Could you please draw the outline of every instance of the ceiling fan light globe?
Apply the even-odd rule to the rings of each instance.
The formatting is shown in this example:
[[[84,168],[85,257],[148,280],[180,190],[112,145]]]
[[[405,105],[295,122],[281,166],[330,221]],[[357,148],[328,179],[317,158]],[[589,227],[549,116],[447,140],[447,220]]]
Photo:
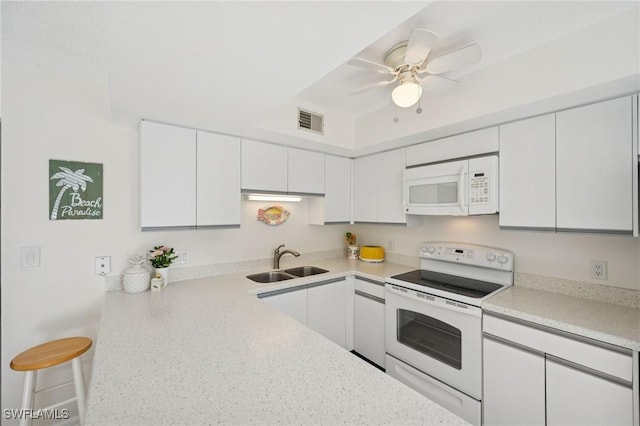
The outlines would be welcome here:
[[[417,103],[420,98],[422,94],[422,87],[416,83],[410,82],[412,83],[404,83],[397,86],[392,92],[392,99],[395,104],[399,107],[404,108],[410,107]]]

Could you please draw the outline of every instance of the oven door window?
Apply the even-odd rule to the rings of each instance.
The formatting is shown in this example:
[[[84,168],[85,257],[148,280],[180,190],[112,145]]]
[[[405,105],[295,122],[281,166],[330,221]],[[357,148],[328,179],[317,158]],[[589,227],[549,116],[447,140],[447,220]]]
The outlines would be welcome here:
[[[397,341],[419,352],[444,363],[456,369],[460,370],[462,365],[461,355],[462,343],[461,330],[437,319],[412,311],[401,309],[397,309]]]

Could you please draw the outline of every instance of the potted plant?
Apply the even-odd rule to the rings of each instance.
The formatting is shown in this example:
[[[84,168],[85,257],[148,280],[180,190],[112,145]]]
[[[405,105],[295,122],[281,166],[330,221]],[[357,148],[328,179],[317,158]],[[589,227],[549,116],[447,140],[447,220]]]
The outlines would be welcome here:
[[[348,245],[347,258],[353,260],[358,259],[359,253],[359,247],[357,244],[357,234],[350,232],[346,232],[345,237]]]
[[[178,256],[174,255],[174,248],[164,245],[154,246],[153,250],[150,250],[149,259],[156,272],[156,277],[159,275],[163,280],[163,286],[166,286],[168,283],[168,268]]]

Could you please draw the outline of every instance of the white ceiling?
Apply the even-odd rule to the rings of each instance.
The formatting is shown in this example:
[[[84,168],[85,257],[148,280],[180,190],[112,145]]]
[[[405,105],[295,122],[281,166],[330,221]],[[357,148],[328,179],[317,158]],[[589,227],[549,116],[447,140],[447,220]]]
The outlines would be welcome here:
[[[435,56],[476,41],[481,45],[484,55],[480,64],[447,76],[463,80],[467,74],[518,54],[638,6],[639,2],[584,1],[509,1],[359,2],[347,1],[293,2],[247,1],[169,2],[138,2],[2,2],[3,57],[9,55],[81,78],[85,69],[103,70],[114,119],[132,121],[144,118],[237,135],[256,134],[255,125],[274,110],[293,99],[326,110],[339,111],[342,116],[352,119],[388,105],[391,87],[352,97],[348,93],[379,78],[375,73],[346,65],[349,59],[356,56],[381,63],[389,46],[407,37],[411,28],[426,28],[438,34],[439,40],[431,54]],[[278,138],[271,130],[269,138]]]

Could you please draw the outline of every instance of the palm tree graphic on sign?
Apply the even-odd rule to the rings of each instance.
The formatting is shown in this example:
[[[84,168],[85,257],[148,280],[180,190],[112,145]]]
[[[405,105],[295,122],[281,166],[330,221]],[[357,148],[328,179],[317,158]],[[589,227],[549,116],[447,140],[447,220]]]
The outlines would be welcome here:
[[[51,212],[50,220],[56,220],[57,218],[60,202],[65,192],[70,188],[76,193],[80,188],[85,193],[87,186],[87,181],[93,183],[92,178],[84,174],[85,169],[79,169],[74,172],[70,169],[62,166],[59,166],[60,171],[51,176],[50,180],[60,179],[56,184],[57,187],[62,187],[58,194]]]

